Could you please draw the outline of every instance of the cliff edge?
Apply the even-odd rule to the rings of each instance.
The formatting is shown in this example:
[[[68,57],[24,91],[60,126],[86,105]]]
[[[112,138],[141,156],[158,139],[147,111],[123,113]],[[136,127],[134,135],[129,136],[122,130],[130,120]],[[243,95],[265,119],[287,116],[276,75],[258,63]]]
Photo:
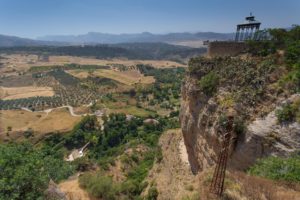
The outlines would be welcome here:
[[[194,58],[190,60],[187,74],[182,87],[182,101],[180,113],[180,120],[185,144],[187,148],[188,156],[192,171],[196,173],[210,167],[215,164],[224,132],[224,125],[228,119],[226,117],[229,110],[234,110],[234,136],[231,143],[229,165],[232,168],[242,170],[246,169],[253,164],[257,159],[271,155],[286,156],[300,149],[300,126],[299,121],[295,120],[287,123],[281,123],[278,119],[276,113],[288,103],[298,105],[300,101],[300,95],[296,93],[281,87],[280,82],[283,76],[288,73],[279,54],[266,57],[255,57],[245,56],[218,58],[206,58],[202,57]]]

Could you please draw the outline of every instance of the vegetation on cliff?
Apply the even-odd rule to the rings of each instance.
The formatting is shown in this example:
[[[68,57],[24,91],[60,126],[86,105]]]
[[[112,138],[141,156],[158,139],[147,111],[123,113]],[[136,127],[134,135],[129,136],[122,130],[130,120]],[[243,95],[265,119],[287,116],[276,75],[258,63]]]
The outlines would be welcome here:
[[[269,31],[273,38],[268,41],[249,41],[249,48],[247,53],[234,57],[215,57],[211,58],[203,57],[192,58],[189,63],[188,74],[183,90],[186,96],[182,112],[190,112],[182,117],[182,126],[184,134],[190,134],[185,138],[190,147],[195,144],[195,140],[205,148],[199,150],[191,147],[190,151],[194,166],[197,171],[197,164],[204,169],[202,160],[206,158],[207,147],[218,153],[218,149],[213,137],[206,136],[212,133],[219,137],[219,128],[223,129],[228,120],[225,114],[234,109],[235,120],[234,129],[236,142],[232,154],[232,165],[245,169],[255,162],[255,158],[273,155],[289,155],[291,151],[296,151],[299,146],[297,131],[300,125],[293,122],[299,122],[300,110],[298,96],[300,89],[300,27],[295,26],[291,30],[275,29]],[[261,160],[251,168],[250,174],[278,180],[284,180],[298,183],[299,156],[284,158],[268,158]],[[205,139],[192,134],[190,130],[203,133]],[[264,129],[263,119],[271,127],[274,121],[274,128]],[[273,143],[267,143],[269,135],[276,137]],[[263,129],[270,132],[260,133]],[[246,153],[249,158],[242,158]],[[260,144],[264,146],[259,150]],[[279,135],[277,131],[283,131]],[[214,153],[208,156],[214,157]],[[261,142],[265,138],[266,142]],[[271,131],[275,130],[276,134]],[[193,111],[197,109],[201,111]]]
[[[250,168],[249,173],[252,175],[260,176],[268,178],[275,180],[281,180],[293,182],[300,182],[300,157],[299,155],[295,155],[288,158],[272,157],[267,158],[259,160],[254,166]]]
[[[295,26],[290,30],[288,31],[284,29],[269,29],[272,39],[268,41],[262,41],[264,42],[256,41],[249,41],[249,47],[250,45],[249,51],[252,55],[261,56],[267,56],[275,53],[281,50],[284,54],[284,63],[288,72],[288,73],[283,76],[280,81],[280,85],[294,92],[299,92],[300,88],[300,26]]]
[[[277,98],[276,96],[292,94],[299,91],[300,87],[300,27],[296,26],[289,31],[278,29],[271,30],[272,40],[268,41],[250,41],[249,53],[253,56],[243,57],[224,57],[208,58],[202,57],[192,58],[189,63],[189,68],[188,72],[190,77],[197,79],[199,83],[198,87],[200,91],[209,96],[213,95],[219,88],[226,91],[227,99],[233,105],[245,108],[244,113],[247,113],[250,109],[248,108],[253,108],[267,100],[272,100],[269,98]],[[269,51],[267,54],[260,54],[259,50]],[[269,44],[268,46],[262,46],[265,42]],[[271,46],[276,51],[270,51]]]
[[[298,100],[292,103],[286,103],[281,109],[277,110],[276,115],[280,123],[285,123],[297,121],[299,124],[300,122],[300,99],[298,99]]]

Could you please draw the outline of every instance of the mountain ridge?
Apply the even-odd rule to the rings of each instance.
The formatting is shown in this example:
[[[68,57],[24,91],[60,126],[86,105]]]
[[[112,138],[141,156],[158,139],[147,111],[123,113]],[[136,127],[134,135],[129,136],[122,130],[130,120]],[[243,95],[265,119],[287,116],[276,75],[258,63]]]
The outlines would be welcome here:
[[[133,34],[115,34],[92,32],[88,32],[90,33],[79,35],[57,35],[38,37],[35,39],[31,39],[14,36],[0,34],[0,47],[32,46],[58,46],[81,45],[113,44],[132,43],[161,43],[178,44],[181,42],[189,41],[190,42],[200,42],[206,40],[218,40],[222,41],[227,40],[232,40],[234,33],[199,32],[195,33],[184,32],[180,33],[155,34],[148,32],[139,33]],[[190,46],[188,45],[181,45],[184,46]]]
[[[229,40],[233,38],[234,33],[227,33],[205,32],[190,33],[188,32],[175,33],[159,34],[155,34],[148,32],[136,33],[130,34],[126,33],[120,34],[115,34],[95,32],[88,32],[87,34],[75,35],[51,35],[39,37],[36,39],[43,40],[61,42],[84,43],[102,43],[113,44],[120,43],[143,42],[173,42],[190,40]]]
[[[24,46],[44,46],[42,45],[49,46],[62,46],[67,45],[67,43],[59,42],[44,41],[31,39],[14,36],[11,36],[0,34],[0,47],[7,47]]]

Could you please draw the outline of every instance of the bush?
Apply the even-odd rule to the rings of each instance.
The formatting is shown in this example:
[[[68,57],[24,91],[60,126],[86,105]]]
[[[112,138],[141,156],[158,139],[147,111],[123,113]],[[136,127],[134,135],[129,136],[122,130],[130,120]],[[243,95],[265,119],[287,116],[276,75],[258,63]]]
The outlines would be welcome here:
[[[295,155],[288,158],[273,157],[269,157],[264,159],[259,160],[254,166],[250,168],[249,172],[251,175],[255,175],[275,180],[281,180],[295,182],[300,182],[300,157],[299,155]]]
[[[234,131],[237,135],[241,135],[241,134],[245,133],[246,129],[246,127],[245,123],[242,119],[238,118],[235,118],[234,121]]]
[[[156,200],[158,196],[158,191],[156,187],[153,186],[149,189],[148,194],[146,197],[146,200]]]
[[[286,50],[285,54],[285,58],[287,63],[292,65],[298,63],[300,63],[300,40],[298,41],[296,41],[290,44]]]
[[[116,199],[116,197],[118,190],[117,191],[118,186],[114,184],[111,178],[106,176],[104,176],[100,173],[96,174],[89,173],[85,174],[79,178],[79,182],[80,186],[84,188],[93,196],[97,198],[100,198],[104,200],[112,200]]]
[[[199,86],[200,88],[206,95],[211,96],[216,92],[219,80],[219,79],[216,73],[215,72],[211,72],[201,78],[199,82]]]
[[[25,138],[28,138],[33,136],[34,134],[32,129],[30,128],[23,133]]]
[[[269,41],[255,41],[249,40],[251,41],[247,41],[248,47],[248,52],[252,54],[252,55],[261,56],[266,56],[270,54],[272,54],[276,52],[276,48],[273,42]]]
[[[293,103],[289,103],[285,104],[282,108],[277,110],[276,113],[277,118],[280,123],[292,122],[299,119],[300,115],[300,108],[299,110],[300,104],[300,99]]]

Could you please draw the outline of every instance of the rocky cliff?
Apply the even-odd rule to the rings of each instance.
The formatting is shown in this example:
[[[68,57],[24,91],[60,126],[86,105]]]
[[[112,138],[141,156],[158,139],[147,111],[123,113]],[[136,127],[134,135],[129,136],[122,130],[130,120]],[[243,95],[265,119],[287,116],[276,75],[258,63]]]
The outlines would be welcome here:
[[[185,144],[187,148],[190,164],[193,172],[196,173],[205,169],[215,164],[220,147],[224,130],[223,126],[226,121],[229,110],[234,111],[234,135],[231,146],[229,166],[233,168],[242,170],[247,168],[255,162],[257,158],[272,155],[286,156],[300,148],[300,127],[299,123],[295,121],[284,124],[280,124],[275,114],[276,110],[280,109],[282,105],[288,101],[300,101],[299,94],[292,94],[283,90],[278,83],[285,71],[279,55],[265,58],[240,57],[232,58],[195,58],[190,60],[188,72],[182,87],[182,101],[180,115],[181,125]]]

